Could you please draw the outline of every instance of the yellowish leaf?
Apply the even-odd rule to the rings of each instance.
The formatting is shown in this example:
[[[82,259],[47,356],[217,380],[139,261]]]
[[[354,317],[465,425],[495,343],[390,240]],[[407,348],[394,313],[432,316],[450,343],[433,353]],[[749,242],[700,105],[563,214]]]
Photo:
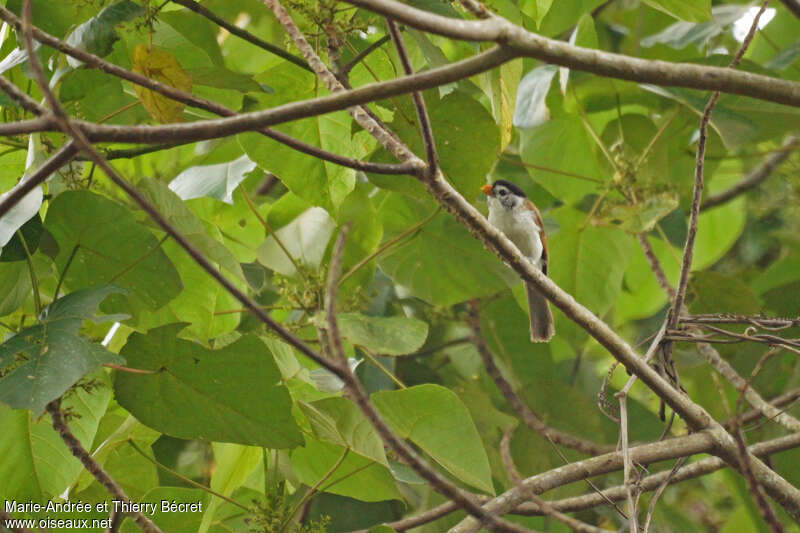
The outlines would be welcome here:
[[[134,53],[133,70],[147,77],[185,91],[190,92],[192,87],[192,79],[183,69],[175,56],[164,50],[154,47],[149,47],[140,44],[136,46]],[[133,86],[142,104],[152,117],[161,123],[184,122],[183,114],[184,104],[171,99],[138,85]]]

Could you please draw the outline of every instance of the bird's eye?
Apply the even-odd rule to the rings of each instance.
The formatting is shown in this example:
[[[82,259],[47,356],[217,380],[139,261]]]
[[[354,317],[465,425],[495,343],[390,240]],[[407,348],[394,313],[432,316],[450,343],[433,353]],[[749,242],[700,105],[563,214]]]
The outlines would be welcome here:
[[[507,191],[503,189],[502,189],[498,191],[498,194],[501,196],[505,196],[507,193]]]

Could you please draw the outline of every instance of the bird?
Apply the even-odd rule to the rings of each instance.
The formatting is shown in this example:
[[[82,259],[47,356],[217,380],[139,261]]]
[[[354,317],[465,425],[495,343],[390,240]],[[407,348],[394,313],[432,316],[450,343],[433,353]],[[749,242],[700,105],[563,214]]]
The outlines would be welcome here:
[[[503,233],[515,244],[530,263],[547,275],[549,264],[549,257],[545,232],[541,214],[522,189],[514,183],[501,179],[482,187],[482,192],[487,195],[489,210],[489,223]],[[531,342],[549,342],[555,333],[553,318],[547,299],[532,285],[526,282],[526,288],[530,319],[530,334]]]

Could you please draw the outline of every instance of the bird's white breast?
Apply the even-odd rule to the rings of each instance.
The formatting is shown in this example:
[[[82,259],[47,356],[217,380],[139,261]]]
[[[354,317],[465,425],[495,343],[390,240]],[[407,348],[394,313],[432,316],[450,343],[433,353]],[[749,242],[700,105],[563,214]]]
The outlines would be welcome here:
[[[541,267],[540,261],[543,250],[539,227],[535,222],[533,213],[527,210],[523,203],[511,210],[504,208],[500,202],[494,198],[489,197],[489,222],[507,236],[534,265]]]

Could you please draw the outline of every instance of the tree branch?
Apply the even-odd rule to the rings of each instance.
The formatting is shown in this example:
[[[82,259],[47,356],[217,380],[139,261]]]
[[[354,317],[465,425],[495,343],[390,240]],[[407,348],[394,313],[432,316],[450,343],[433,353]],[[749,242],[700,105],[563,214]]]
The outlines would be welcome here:
[[[428,481],[435,490],[451,500],[454,504],[477,517],[482,524],[495,531],[520,533],[528,530],[507,522],[486,511],[467,493],[437,473],[409,446],[395,434],[371,403],[369,397],[358,380],[349,368],[339,329],[336,304],[339,282],[338,277],[341,267],[341,261],[347,230],[345,227],[338,237],[329,273],[325,303],[328,340],[334,359],[346,375],[343,381],[350,395],[376,430],[384,443],[418,473],[423,478]],[[313,67],[315,61],[310,61]],[[265,0],[273,2],[278,0]]]
[[[494,14],[483,20],[471,21],[450,18],[412,7],[394,0],[347,0],[352,4],[370,10],[418,29],[456,39],[475,41],[491,41],[511,49],[518,55],[535,58],[545,62],[609,77],[664,86],[675,86],[733,93],[795,106],[800,105],[800,84],[777,78],[736,71],[725,68],[643,59],[574,46],[558,40],[546,38],[524,29]]]
[[[428,172],[436,172],[439,165],[434,136],[430,120],[422,94],[420,91],[413,91],[412,96],[418,120],[422,139],[426,154],[426,158],[428,165]],[[408,76],[412,76],[414,72],[404,41],[396,23],[392,19],[387,19],[387,25],[392,38],[393,39],[405,73]]]
[[[97,56],[79,49],[34,27],[32,31],[35,39],[85,63],[90,66],[158,93],[189,106],[204,110],[223,117],[237,117],[242,115],[220,104],[197,96],[110,63]],[[406,166],[366,162],[332,153],[292,137],[282,132],[265,127],[263,128],[251,128],[270,138],[308,155],[350,168],[367,172],[386,174],[406,174],[411,170]],[[8,10],[0,6],[0,17],[14,27],[21,28],[21,20]],[[165,142],[188,143],[199,139],[167,139]],[[27,108],[38,103],[26,101],[19,104]],[[7,93],[16,100],[24,95],[17,90],[17,94]],[[79,121],[74,121],[82,129],[86,132]],[[6,134],[2,131],[4,124],[0,126],[0,134]],[[6,90],[0,81],[0,89]],[[92,138],[91,133],[86,134]]]

